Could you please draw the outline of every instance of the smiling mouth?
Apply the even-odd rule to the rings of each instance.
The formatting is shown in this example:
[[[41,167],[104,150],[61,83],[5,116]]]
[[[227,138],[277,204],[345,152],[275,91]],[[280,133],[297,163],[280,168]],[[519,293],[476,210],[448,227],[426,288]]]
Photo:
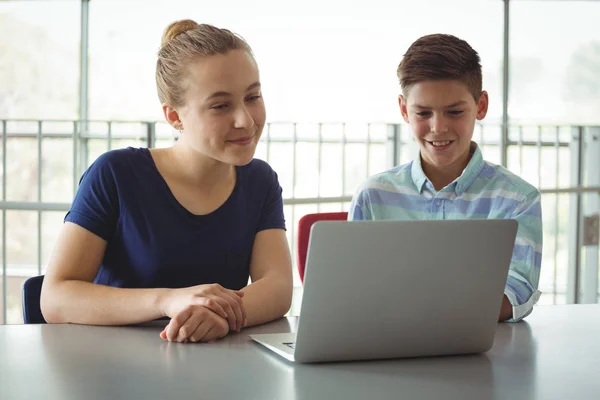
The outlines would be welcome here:
[[[445,141],[426,141],[426,142],[435,147],[444,147],[448,146],[453,143],[453,141],[449,141],[447,140]]]

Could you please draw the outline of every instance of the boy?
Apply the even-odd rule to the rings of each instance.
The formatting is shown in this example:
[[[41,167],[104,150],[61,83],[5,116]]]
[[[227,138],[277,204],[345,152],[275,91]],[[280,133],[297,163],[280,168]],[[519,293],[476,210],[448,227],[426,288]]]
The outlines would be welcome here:
[[[400,111],[405,121],[410,124],[415,140],[419,146],[419,156],[412,162],[371,177],[360,187],[351,204],[348,220],[407,220],[430,219],[505,218],[517,219],[519,226],[500,314],[499,321],[516,322],[528,315],[541,294],[537,289],[540,274],[542,243],[542,228],[540,194],[537,189],[504,168],[484,161],[480,149],[472,139],[475,121],[484,119],[488,108],[488,94],[482,90],[482,75],[479,54],[466,42],[451,35],[435,34],[421,37],[409,47],[397,70],[402,92],[399,98]]]

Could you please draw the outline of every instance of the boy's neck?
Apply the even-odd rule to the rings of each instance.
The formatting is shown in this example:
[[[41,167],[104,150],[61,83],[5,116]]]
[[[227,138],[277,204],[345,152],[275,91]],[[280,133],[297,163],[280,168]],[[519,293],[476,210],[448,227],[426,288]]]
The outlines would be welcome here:
[[[429,164],[421,157],[421,162],[423,171],[434,187],[437,192],[447,186],[459,177],[467,166],[471,158],[471,153],[469,150],[454,163],[440,168]]]

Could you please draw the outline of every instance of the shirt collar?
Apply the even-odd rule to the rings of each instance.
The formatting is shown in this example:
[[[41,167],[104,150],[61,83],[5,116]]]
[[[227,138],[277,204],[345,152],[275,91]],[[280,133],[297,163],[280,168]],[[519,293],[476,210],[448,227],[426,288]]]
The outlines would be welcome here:
[[[472,141],[470,147],[471,159],[462,173],[451,185],[453,185],[457,196],[462,195],[470,186],[481,171],[484,166],[484,162],[481,151],[478,146],[477,143]],[[423,170],[419,150],[419,154],[413,162],[411,168],[411,177],[419,193],[421,193],[425,185],[429,180]]]
[[[422,168],[421,158],[420,155],[420,150],[415,160],[413,161],[411,169],[411,176],[414,183],[419,193],[422,193],[423,188],[428,179],[425,174]]]

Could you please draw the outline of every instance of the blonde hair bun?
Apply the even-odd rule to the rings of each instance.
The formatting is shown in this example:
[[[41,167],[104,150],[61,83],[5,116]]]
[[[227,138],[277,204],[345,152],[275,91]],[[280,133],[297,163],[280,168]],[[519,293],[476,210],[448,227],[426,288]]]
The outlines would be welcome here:
[[[211,56],[217,54],[225,54],[231,50],[245,50],[252,56],[252,50],[245,40],[228,30],[218,28],[208,24],[199,24],[192,20],[186,19],[171,23],[164,31],[161,46],[157,53],[156,70],[156,80],[160,104],[167,104],[173,107],[180,107],[185,103],[186,81],[189,63],[201,57]]]
[[[183,20],[176,21],[170,24],[165,30],[162,37],[161,42],[161,47],[165,46],[169,41],[175,38],[179,35],[189,30],[193,30],[200,25],[193,20],[187,19]]]

